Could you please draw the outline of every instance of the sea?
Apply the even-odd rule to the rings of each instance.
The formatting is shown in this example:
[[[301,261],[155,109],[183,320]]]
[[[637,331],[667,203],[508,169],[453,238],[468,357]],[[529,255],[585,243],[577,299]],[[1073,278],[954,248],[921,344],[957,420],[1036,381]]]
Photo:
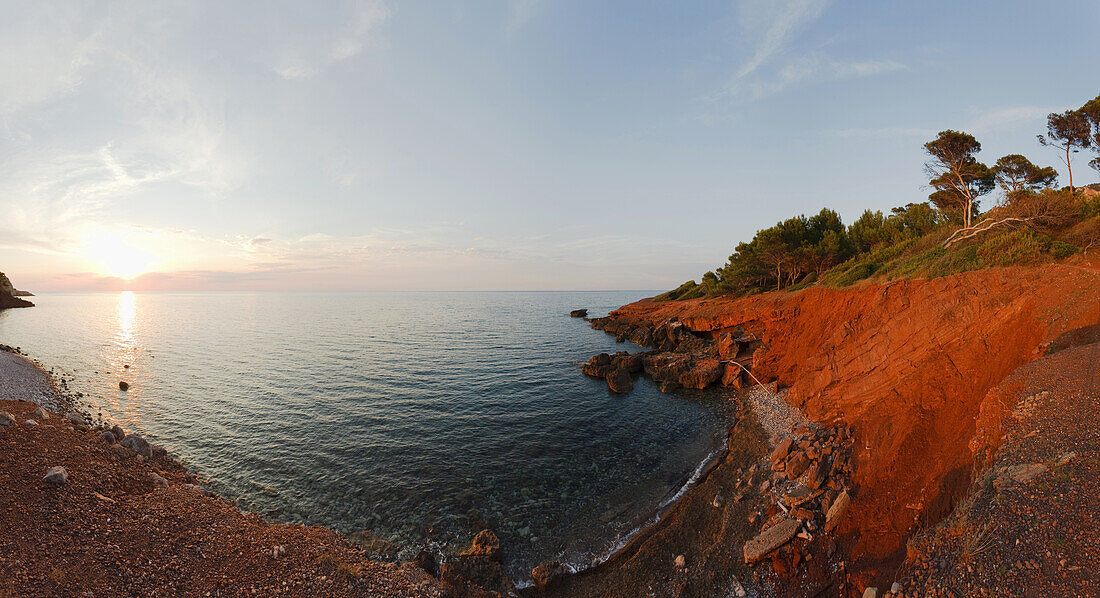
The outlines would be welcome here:
[[[36,308],[0,310],[0,343],[15,346],[68,381],[91,416],[116,423],[159,444],[204,480],[205,487],[270,520],[327,526],[348,534],[365,530],[400,561],[425,548],[444,555],[461,549],[480,529],[492,528],[502,541],[505,571],[522,586],[529,581],[532,566],[556,558],[577,571],[598,563],[678,495],[726,440],[731,403],[722,391],[681,391],[665,394],[643,376],[628,395],[613,394],[603,381],[583,376],[580,365],[595,353],[644,349],[620,342],[568,313],[585,307],[593,317],[657,292],[614,292],[142,293],[44,293],[33,298]]]

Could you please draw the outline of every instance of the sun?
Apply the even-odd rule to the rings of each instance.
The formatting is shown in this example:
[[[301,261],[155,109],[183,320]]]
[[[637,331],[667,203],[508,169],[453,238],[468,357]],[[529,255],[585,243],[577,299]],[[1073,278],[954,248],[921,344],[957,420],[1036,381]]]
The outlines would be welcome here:
[[[96,263],[104,275],[115,277],[128,280],[153,269],[158,261],[158,257],[128,243],[116,235],[104,232],[91,235],[85,241],[85,251],[86,257]]]

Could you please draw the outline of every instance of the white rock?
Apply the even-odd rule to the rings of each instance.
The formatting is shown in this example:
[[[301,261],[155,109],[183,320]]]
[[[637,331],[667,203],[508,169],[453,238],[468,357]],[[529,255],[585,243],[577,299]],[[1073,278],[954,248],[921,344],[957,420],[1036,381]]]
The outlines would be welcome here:
[[[30,426],[34,426],[38,425],[38,422],[34,420],[26,420],[24,425]]]
[[[867,587],[862,595],[863,598],[877,598],[878,594],[878,589],[875,587]]]

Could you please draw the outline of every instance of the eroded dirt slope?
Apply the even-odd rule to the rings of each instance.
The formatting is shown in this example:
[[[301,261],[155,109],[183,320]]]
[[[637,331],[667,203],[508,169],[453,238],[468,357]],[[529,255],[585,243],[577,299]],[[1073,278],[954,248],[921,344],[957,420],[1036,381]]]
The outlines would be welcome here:
[[[839,290],[818,288],[792,293],[772,293],[738,300],[725,298],[655,303],[646,300],[617,309],[613,317],[635,317],[658,323],[675,316],[694,332],[713,335],[740,328],[761,338],[764,348],[753,356],[753,372],[762,379],[791,387],[787,398],[817,422],[841,420],[852,424],[857,440],[854,452],[856,490],[850,513],[838,529],[844,546],[855,559],[855,571],[867,585],[885,582],[903,558],[906,539],[921,525],[929,525],[945,517],[970,483],[973,457],[967,445],[975,435],[975,422],[988,391],[1024,363],[1039,357],[1045,345],[1062,333],[1097,321],[1100,273],[1083,259],[1080,264],[983,270],[953,276]]]

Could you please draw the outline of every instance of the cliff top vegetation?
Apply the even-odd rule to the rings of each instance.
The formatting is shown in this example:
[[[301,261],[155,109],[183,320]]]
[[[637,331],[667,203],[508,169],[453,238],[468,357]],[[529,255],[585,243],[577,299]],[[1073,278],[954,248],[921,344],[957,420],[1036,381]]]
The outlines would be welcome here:
[[[659,296],[658,300],[680,300],[728,294],[747,295],[773,290],[793,290],[812,285],[847,286],[862,280],[941,276],[987,267],[1017,265],[1065,258],[1100,244],[1100,183],[1080,188],[1073,186],[1073,155],[1082,151],[1097,154],[1088,164],[1100,173],[1100,95],[1076,109],[1048,115],[1048,130],[1037,138],[1043,147],[1053,148],[1067,170],[1069,185],[1057,189],[1058,173],[1053,167],[1036,165],[1020,153],[1000,157],[991,167],[977,159],[982,145],[972,134],[947,129],[923,145],[928,159],[924,166],[932,190],[927,201],[893,208],[889,213],[867,210],[850,225],[845,225],[838,213],[825,207],[817,215],[793,217],[758,231],[750,241],[739,243],[726,264]],[[997,200],[983,213],[981,199],[992,194]]]

